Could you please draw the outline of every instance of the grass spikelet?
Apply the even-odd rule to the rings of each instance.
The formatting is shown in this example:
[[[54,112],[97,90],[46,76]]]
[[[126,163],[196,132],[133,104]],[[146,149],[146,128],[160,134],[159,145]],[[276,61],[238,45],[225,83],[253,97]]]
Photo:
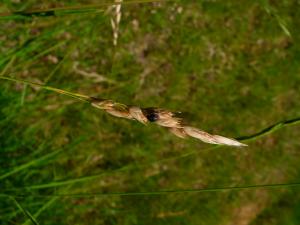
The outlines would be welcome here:
[[[129,108],[129,112],[133,118],[142,123],[146,125],[148,123],[148,119],[147,118],[143,113],[141,108],[136,106],[133,106]]]
[[[169,131],[175,135],[176,136],[180,138],[186,138],[188,136],[184,130],[183,128],[178,128],[172,127],[168,129],[170,130]]]
[[[113,45],[116,46],[117,46],[119,33],[119,26],[121,19],[122,14],[121,9],[121,3],[124,1],[122,0],[115,0],[116,3],[120,3],[112,6],[114,11],[112,16],[111,19],[111,23],[113,34]]]

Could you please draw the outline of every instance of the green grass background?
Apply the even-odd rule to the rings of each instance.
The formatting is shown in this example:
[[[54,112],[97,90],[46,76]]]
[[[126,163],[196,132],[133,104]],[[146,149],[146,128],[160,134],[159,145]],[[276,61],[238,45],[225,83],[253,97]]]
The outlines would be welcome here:
[[[183,112],[190,124],[210,132],[230,137],[235,137],[252,134],[278,121],[299,117],[300,103],[300,57],[299,34],[300,18],[299,2],[295,0],[273,1],[220,1],[216,0],[176,1],[123,5],[119,39],[116,47],[112,45],[111,15],[104,6],[99,8],[94,6],[87,12],[71,11],[62,15],[52,16],[22,16],[5,14],[14,11],[99,4],[99,1],[35,1],[18,1],[2,0],[0,6],[0,74],[37,82],[44,82],[51,86],[88,95],[116,100],[123,103],[148,107],[155,106]],[[238,224],[275,224],[297,225],[300,221],[300,194],[298,188],[260,189],[206,193],[182,193],[159,195],[119,196],[98,196],[64,197],[58,195],[123,192],[133,192],[235,186],[254,184],[285,183],[300,181],[300,157],[299,126],[288,127],[252,142],[244,149],[225,147],[214,149],[209,145],[191,139],[185,140],[179,139],[160,127],[150,125],[146,127],[138,123],[113,117],[85,104],[61,95],[25,85],[0,80],[0,224]],[[107,78],[113,82],[101,82],[77,72],[73,66],[88,73],[96,73]],[[2,194],[23,195],[17,199]],[[194,154],[181,157],[190,151]]]

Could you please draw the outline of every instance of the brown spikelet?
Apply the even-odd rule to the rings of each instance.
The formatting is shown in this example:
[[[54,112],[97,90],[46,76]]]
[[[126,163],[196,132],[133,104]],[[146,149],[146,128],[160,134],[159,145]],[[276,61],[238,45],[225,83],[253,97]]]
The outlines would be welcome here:
[[[105,111],[114,116],[128,119],[133,119],[133,118],[130,113],[129,110],[128,106],[125,105],[120,103],[113,103],[113,106],[110,108],[105,110]]]
[[[93,99],[92,104],[91,102],[92,106],[93,106],[100,109],[105,110],[107,110],[112,109],[112,108],[114,104],[115,103],[111,100],[105,100],[97,99]]]
[[[132,106],[129,108],[129,112],[132,117],[138,121],[144,124],[147,124],[148,123],[148,119],[147,118],[143,113],[140,107],[135,106]]]
[[[190,136],[198,139],[204,142],[212,144],[226,145],[235,146],[248,146],[246,145],[241,143],[233,139],[232,139],[217,135],[213,135],[198,129],[193,127],[189,127],[187,126],[183,128],[186,133]]]
[[[158,112],[158,120],[156,122],[158,125],[166,127],[174,127],[179,128],[177,127],[182,127],[181,123],[182,119],[174,117],[174,114],[172,112],[165,110],[159,109]]]
[[[181,128],[180,128],[173,127],[169,128],[169,131],[178,137],[182,138],[186,138],[188,136],[184,130],[185,129]]]
[[[213,136],[214,135],[209,134],[206,132],[205,132],[193,127],[192,127],[187,126],[183,128],[186,133],[190,136],[198,139],[204,142],[212,144],[218,144],[218,143]]]

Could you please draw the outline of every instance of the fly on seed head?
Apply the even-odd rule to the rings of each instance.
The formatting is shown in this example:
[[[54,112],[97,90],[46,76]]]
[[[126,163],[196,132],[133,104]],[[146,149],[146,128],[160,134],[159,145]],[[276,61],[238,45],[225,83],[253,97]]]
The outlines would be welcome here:
[[[155,122],[159,119],[159,115],[157,109],[152,107],[150,108],[146,108],[142,110],[143,112],[143,113],[150,122]]]
[[[212,144],[217,144],[235,146],[241,147],[242,146],[246,146],[245,144],[241,143],[234,139],[223,137],[224,136],[210,134],[197,128],[188,126],[183,122],[182,115],[183,114],[181,111],[173,112],[165,109],[152,107],[143,109],[137,106],[130,106],[112,101],[113,100],[108,100],[93,98],[91,98],[92,105],[96,107],[104,110],[108,113],[114,116],[119,117],[136,120],[146,125],[149,122],[157,123],[156,124],[166,128],[175,135],[181,138],[185,138],[188,136],[196,138],[204,142]]]

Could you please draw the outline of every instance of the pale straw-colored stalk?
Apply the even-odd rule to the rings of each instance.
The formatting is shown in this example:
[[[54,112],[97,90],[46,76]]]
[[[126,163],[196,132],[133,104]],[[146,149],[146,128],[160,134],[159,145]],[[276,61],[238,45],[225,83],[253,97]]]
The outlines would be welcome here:
[[[119,3],[112,6],[113,10],[113,14],[111,18],[111,23],[113,34],[113,45],[116,46],[118,42],[119,32],[119,26],[121,19],[122,14],[121,9],[121,2],[122,4],[123,0],[115,0],[115,3]]]

